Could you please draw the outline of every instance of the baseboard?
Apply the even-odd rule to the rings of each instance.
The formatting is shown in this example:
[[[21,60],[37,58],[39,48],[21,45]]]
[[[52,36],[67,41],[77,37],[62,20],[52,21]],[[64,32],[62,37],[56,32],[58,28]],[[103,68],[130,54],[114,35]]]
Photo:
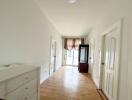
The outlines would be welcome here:
[[[109,100],[105,94],[102,90],[103,89],[97,89],[97,91],[102,99],[103,100]]]
[[[102,90],[103,89],[99,89],[99,88],[93,79],[92,75],[90,74],[89,74],[91,79],[96,87],[96,89],[102,99],[103,100],[109,100],[105,94]]]
[[[93,76],[89,73],[91,79],[96,87],[96,89],[99,89],[99,87],[94,80]]]

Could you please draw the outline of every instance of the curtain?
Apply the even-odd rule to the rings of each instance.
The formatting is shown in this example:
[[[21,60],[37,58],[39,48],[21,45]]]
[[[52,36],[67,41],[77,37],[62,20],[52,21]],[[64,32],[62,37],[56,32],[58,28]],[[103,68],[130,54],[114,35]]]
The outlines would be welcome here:
[[[84,38],[65,38],[64,41],[64,47],[66,50],[70,50],[74,49],[78,50],[79,49],[79,45],[82,44],[84,44]]]
[[[82,43],[81,39],[75,39],[74,46],[74,47],[77,51],[79,49],[79,45]]]

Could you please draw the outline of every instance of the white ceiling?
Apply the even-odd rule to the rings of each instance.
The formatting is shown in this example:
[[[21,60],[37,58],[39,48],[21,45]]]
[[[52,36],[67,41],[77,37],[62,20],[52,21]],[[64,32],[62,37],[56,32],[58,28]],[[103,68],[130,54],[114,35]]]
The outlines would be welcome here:
[[[103,5],[105,5],[106,1],[109,1],[107,0],[76,0],[78,1],[74,4],[70,4],[69,5],[68,0],[38,0],[39,5],[40,5],[43,10],[45,14],[53,24],[56,28],[61,34],[61,35],[66,36],[82,36],[88,34],[93,28],[97,20],[99,20],[102,15]]]

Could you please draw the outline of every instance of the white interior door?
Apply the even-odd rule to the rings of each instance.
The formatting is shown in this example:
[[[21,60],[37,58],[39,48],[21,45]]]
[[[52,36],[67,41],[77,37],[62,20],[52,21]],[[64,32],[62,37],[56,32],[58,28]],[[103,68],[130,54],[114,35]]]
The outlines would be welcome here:
[[[91,40],[89,44],[89,69],[92,76],[94,64],[94,49],[95,45],[94,44],[94,40]]]
[[[51,59],[50,63],[51,61],[50,66],[50,74],[51,74],[56,71],[56,41],[53,41],[52,39],[51,44]]]
[[[112,28],[114,29],[110,30],[109,31],[105,36],[104,55],[104,66],[103,81],[104,79],[103,84],[103,90],[104,92],[110,100],[117,100],[117,96],[118,84],[118,78],[119,64],[119,60],[120,44],[120,34],[118,28]]]

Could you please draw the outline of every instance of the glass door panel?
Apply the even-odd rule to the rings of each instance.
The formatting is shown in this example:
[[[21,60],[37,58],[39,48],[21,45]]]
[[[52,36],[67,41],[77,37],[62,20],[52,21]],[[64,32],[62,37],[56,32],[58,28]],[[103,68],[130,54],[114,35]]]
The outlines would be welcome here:
[[[66,64],[66,65],[77,66],[78,64],[78,52],[79,54],[78,50],[73,49],[71,50],[67,50]]]
[[[81,47],[80,56],[80,63],[87,63],[87,48],[83,47]]]
[[[73,50],[67,50],[67,51],[66,64],[67,65],[72,65],[73,63]]]
[[[79,65],[78,64],[78,55],[79,51],[78,50],[74,50],[74,55],[73,59],[74,57],[73,64],[75,66]]]

